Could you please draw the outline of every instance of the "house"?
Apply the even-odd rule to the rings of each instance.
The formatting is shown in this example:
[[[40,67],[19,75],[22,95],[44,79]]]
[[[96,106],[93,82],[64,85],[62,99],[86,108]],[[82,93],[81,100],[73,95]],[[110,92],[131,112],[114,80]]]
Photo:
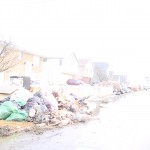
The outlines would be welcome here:
[[[10,81],[10,77],[24,76],[29,77],[33,80],[40,80],[41,76],[42,68],[42,66],[44,62],[45,57],[39,56],[35,54],[30,53],[25,50],[23,50],[17,47],[18,46],[7,45],[5,52],[6,53],[1,54],[1,55],[2,57],[0,58],[1,62],[1,66],[0,67],[1,71],[0,76],[0,81],[1,83],[5,82]],[[6,44],[1,42],[0,44],[1,52]],[[5,58],[1,59],[3,56],[2,55],[4,55],[4,57]]]
[[[48,60],[49,65],[48,65],[50,69],[49,76],[50,85],[51,84],[66,84],[66,81],[69,79],[76,79],[78,76],[79,70],[78,65],[79,67],[79,62],[77,57],[75,53],[73,53],[75,52],[71,53],[63,57],[49,57]]]
[[[93,62],[89,59],[85,59],[81,58],[83,59],[79,59],[79,73],[80,79],[86,83],[91,84],[91,81],[93,77]]]
[[[12,62],[10,63],[15,62],[15,64],[9,68],[5,70],[0,73],[0,79],[1,83],[3,82],[10,81],[10,77],[22,76],[29,77],[30,77],[30,79],[35,81],[39,81],[43,84],[62,84],[66,83],[67,79],[76,77],[76,76],[78,73],[78,60],[74,52],[63,57],[52,56],[54,55],[52,53],[51,56],[45,56],[35,54],[37,53],[32,53],[26,50],[20,48],[16,46],[9,46],[8,44],[7,49],[7,51],[8,49],[10,54],[8,58],[8,59],[12,60],[12,56],[14,58],[13,61],[9,61]],[[1,45],[2,49],[4,45]]]

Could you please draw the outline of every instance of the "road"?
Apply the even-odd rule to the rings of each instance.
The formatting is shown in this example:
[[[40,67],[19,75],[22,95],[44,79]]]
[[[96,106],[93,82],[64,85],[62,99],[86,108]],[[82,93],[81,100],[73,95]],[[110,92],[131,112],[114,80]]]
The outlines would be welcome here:
[[[0,140],[1,143],[0,146],[3,150],[63,150],[150,150],[150,91],[144,91],[130,94],[101,109],[99,115],[93,120],[87,123],[81,124],[79,125],[66,127],[61,129],[57,129],[52,131],[48,131],[38,135],[32,133],[20,134],[5,138]]]

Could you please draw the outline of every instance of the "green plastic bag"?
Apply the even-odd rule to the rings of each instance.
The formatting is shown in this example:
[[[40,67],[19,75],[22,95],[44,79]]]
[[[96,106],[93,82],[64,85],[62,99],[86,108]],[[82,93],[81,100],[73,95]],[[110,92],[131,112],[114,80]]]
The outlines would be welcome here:
[[[26,105],[26,102],[22,100],[14,100],[20,105],[18,106],[22,106]]]
[[[17,112],[18,110],[18,109],[11,101],[7,101],[3,103],[0,105],[0,120],[4,120],[8,117],[14,112]]]
[[[25,111],[18,110],[18,111],[11,114],[6,120],[11,121],[22,121],[26,119],[28,115]]]

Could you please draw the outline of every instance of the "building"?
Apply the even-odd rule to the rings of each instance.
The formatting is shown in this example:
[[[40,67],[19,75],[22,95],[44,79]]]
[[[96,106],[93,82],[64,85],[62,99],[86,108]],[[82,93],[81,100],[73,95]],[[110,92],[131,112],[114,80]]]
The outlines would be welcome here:
[[[93,68],[94,70],[93,66],[93,62],[89,59],[79,59],[79,73],[80,79],[86,83],[91,84],[91,81],[93,77]]]
[[[67,55],[68,56],[60,57],[49,57],[48,60],[49,74],[48,72],[49,76],[49,80],[50,84],[66,84],[66,81],[69,79],[74,79],[78,78],[79,70],[79,63],[78,59],[75,54],[74,52]]]
[[[76,77],[78,74],[78,69],[79,63],[75,53],[73,53],[69,54],[64,57],[61,57],[53,56],[53,54],[50,56],[39,55],[35,53],[32,53],[26,50],[19,48],[16,46],[11,46],[7,45],[7,50],[9,50],[9,54],[7,59],[10,60],[11,63],[16,62],[11,67],[6,69],[0,73],[0,81],[1,83],[10,81],[10,77],[14,77],[19,76],[29,77],[31,80],[39,82],[45,85],[46,84],[64,84],[68,80],[67,79]],[[0,46],[3,48],[4,44]]]
[[[143,82],[144,88],[149,89],[150,89],[150,77],[145,77],[144,80],[144,84]]]
[[[0,70],[1,68],[0,79],[1,83],[5,81],[9,81],[11,76],[27,76],[31,78],[31,79],[38,80],[40,79],[42,69],[42,65],[44,61],[44,57],[33,54],[26,51],[18,48],[19,47],[13,46],[11,45],[10,47],[9,44],[6,48],[5,52],[2,54],[1,55],[1,56],[4,55],[3,61],[1,58],[1,63]],[[1,53],[5,45],[5,43],[0,43],[1,45]],[[1,67],[3,67],[4,65],[4,68]],[[3,63],[3,66],[2,65]]]

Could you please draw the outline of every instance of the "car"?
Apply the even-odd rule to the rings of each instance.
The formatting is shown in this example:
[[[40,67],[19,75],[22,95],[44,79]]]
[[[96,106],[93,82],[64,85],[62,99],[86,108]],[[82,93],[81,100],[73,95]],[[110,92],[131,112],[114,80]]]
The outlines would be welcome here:
[[[85,83],[83,81],[74,79],[69,79],[65,82],[69,85],[84,85]]]

